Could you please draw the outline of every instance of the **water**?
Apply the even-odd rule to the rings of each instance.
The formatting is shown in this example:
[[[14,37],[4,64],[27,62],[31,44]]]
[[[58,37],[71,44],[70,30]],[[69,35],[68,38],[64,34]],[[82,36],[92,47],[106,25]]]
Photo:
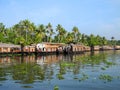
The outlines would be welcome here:
[[[18,56],[12,55],[14,56],[1,56],[0,59],[0,90],[16,90],[14,89],[21,90],[54,90],[55,86],[56,86],[61,90],[120,90],[120,51],[106,51],[102,52],[96,52],[92,54],[88,52],[84,54],[70,55],[65,55],[67,56],[62,55],[58,55],[58,56],[54,55],[50,55],[42,56],[38,55],[38,56],[33,55],[23,56],[25,57]]]

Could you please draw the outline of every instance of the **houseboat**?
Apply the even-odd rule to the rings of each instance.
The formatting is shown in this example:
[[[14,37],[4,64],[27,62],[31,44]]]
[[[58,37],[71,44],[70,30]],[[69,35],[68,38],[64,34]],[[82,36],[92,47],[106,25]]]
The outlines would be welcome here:
[[[0,52],[1,54],[8,53],[20,53],[21,52],[21,48],[20,45],[9,44],[1,43],[0,44]]]
[[[63,52],[63,47],[66,45],[63,43],[39,43],[36,45],[37,53],[50,53],[48,54],[52,53]]]
[[[83,53],[87,51],[91,51],[90,47],[88,46],[87,46],[80,44],[72,44],[56,43],[52,43],[42,42],[44,43],[40,43],[32,45],[23,46],[23,47],[19,45],[10,44],[0,43],[0,54],[7,54],[12,53],[12,54],[16,53],[29,54],[33,53],[38,54],[43,54],[41,55],[46,54],[44,55],[49,54],[61,54],[59,53],[70,54]],[[120,46],[94,46],[94,51],[105,50],[120,50]]]
[[[74,53],[72,54],[77,53],[84,53],[86,51],[90,51],[90,47],[79,44],[67,44],[69,45],[65,46],[64,50],[63,50],[65,54]]]

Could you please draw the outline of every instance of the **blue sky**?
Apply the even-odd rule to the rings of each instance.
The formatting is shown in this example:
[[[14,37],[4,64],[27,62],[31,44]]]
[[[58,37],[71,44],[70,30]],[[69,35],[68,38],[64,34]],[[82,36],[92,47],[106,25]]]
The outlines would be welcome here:
[[[43,24],[46,25],[50,22],[53,26],[55,29],[57,25],[57,24],[61,24],[67,31],[71,31],[73,27],[73,26],[77,26],[79,29],[81,33],[89,34],[93,33],[92,34],[104,36],[108,39],[110,39],[113,35],[116,39],[120,40],[120,0],[0,0],[0,22],[4,23],[7,26],[5,27],[10,27],[15,24],[17,24],[20,20],[29,19],[30,21],[35,23],[35,25]]]

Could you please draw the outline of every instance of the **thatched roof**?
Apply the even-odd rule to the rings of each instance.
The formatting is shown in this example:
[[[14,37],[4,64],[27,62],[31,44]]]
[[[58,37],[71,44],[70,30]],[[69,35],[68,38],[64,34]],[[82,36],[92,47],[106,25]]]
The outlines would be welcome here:
[[[20,48],[20,45],[8,44],[4,43],[0,43],[0,47],[4,47],[13,48]]]

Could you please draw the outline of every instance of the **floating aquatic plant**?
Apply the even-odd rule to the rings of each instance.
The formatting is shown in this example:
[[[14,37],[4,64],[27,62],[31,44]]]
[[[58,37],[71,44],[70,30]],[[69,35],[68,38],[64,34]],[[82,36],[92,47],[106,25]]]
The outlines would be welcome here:
[[[54,90],[59,90],[59,89],[58,85],[55,85],[54,88]]]
[[[75,66],[75,64],[74,63],[70,63],[64,62],[60,64],[62,65],[60,66]]]
[[[2,77],[0,77],[0,81],[8,80],[6,78]]]
[[[81,79],[80,77],[79,81],[84,81],[88,79],[89,77],[87,74],[83,73]]]
[[[105,74],[101,74],[99,77],[100,80],[105,80],[103,81],[108,82],[112,81],[113,77],[109,75]]]
[[[24,88],[34,88],[31,86],[21,86]]]
[[[64,79],[63,75],[61,74],[57,74],[57,78],[60,80]]]
[[[105,67],[101,67],[102,70],[106,70],[106,68]]]
[[[113,62],[108,62],[107,60],[106,64],[110,66],[111,65],[115,65],[115,63]]]

